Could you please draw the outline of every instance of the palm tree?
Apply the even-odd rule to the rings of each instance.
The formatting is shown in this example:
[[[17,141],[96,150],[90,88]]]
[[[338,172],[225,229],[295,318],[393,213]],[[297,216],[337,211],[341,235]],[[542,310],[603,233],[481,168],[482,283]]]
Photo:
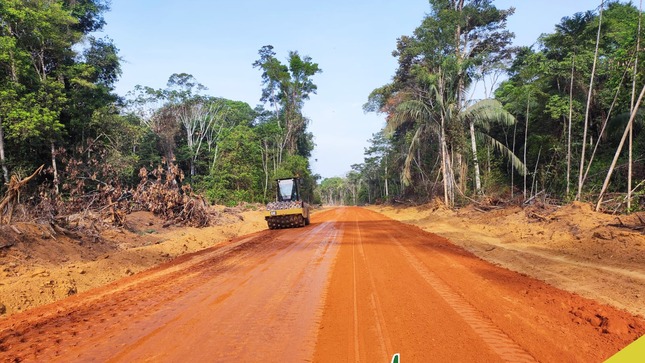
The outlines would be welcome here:
[[[385,132],[391,134],[405,126],[411,127],[413,135],[409,143],[401,174],[401,178],[404,185],[410,185],[412,181],[412,171],[415,158],[422,146],[428,145],[434,142],[438,143],[441,162],[440,170],[443,181],[444,204],[452,205],[454,201],[454,179],[452,175],[446,131],[447,124],[451,121],[450,117],[451,113],[449,108],[444,100],[445,93],[436,86],[446,84],[437,80],[443,78],[441,71],[438,75],[432,75],[423,68],[418,67],[413,86],[400,91],[389,99],[390,107],[391,105]]]
[[[396,105],[390,115],[386,129],[390,134],[405,125],[412,125],[414,134],[410,142],[402,171],[402,178],[405,184],[409,184],[412,180],[412,171],[414,158],[421,146],[433,142],[437,142],[441,160],[441,173],[443,184],[444,203],[451,207],[454,203],[455,180],[451,160],[456,148],[448,130],[457,128],[465,131],[463,127],[467,124],[470,131],[472,152],[475,168],[476,190],[480,193],[481,187],[477,157],[477,140],[493,147],[511,160],[513,166],[523,175],[526,171],[524,164],[505,145],[488,134],[491,124],[495,123],[507,125],[512,125],[516,122],[514,117],[504,109],[498,101],[492,100],[483,100],[463,109],[459,107],[455,92],[450,92],[451,81],[440,71],[438,75],[432,76],[417,74],[416,87],[400,92],[392,100]]]
[[[516,123],[516,119],[507,111],[503,107],[499,101],[492,99],[486,99],[475,103],[464,110],[458,115],[464,124],[468,124],[470,133],[474,167],[475,171],[475,186],[477,195],[482,193],[480,175],[480,170],[477,155],[477,140],[491,146],[511,161],[514,168],[523,175],[526,173],[524,163],[504,144],[490,136],[488,133],[492,124],[511,126]]]

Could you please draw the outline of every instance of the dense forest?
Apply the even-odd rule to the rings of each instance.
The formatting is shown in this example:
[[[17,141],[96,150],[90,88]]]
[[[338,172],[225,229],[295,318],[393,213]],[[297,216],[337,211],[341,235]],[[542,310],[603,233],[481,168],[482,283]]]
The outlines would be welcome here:
[[[387,122],[383,130],[373,135],[363,163],[354,165],[346,177],[325,179],[321,184],[321,195],[328,204],[357,204],[391,200],[422,201],[437,197],[450,206],[474,202],[512,201],[520,203],[533,200],[560,202],[579,200],[593,202],[599,209],[629,211],[645,208],[645,138],[641,108],[644,78],[641,9],[630,2],[604,1],[599,7],[563,18],[552,33],[543,34],[532,47],[512,47],[513,34],[507,28],[507,21],[515,9],[499,9],[490,1],[430,0],[430,11],[412,35],[400,36],[393,54],[399,63],[391,82],[373,91],[364,107],[366,111],[384,114]],[[472,96],[473,86],[485,89],[480,100]]]
[[[292,51],[280,58],[269,44],[261,48],[254,64],[263,87],[259,106],[206,94],[207,88],[188,73],[170,74],[166,88],[155,89],[142,84],[124,96],[114,92],[121,73],[119,49],[109,37],[97,37],[109,7],[108,0],[3,0],[0,4],[0,153],[2,214],[7,214],[9,196],[51,216],[92,208],[100,210],[144,198],[150,210],[151,186],[214,203],[232,205],[243,202],[265,202],[273,197],[273,179],[295,175],[302,177],[307,200],[331,204],[362,204],[400,200],[420,202],[438,198],[451,207],[475,201],[580,200],[597,202],[599,207],[631,211],[645,207],[645,140],[641,107],[644,79],[641,10],[631,2],[604,1],[599,7],[563,18],[552,33],[542,35],[532,47],[512,47],[513,34],[506,26],[515,9],[499,9],[489,0],[429,0],[429,11],[412,35],[402,35],[392,49],[399,65],[390,83],[372,91],[363,109],[385,115],[386,127],[373,135],[363,163],[354,165],[346,176],[321,180],[311,172],[309,161],[314,144],[302,106],[318,90],[313,78],[323,70],[311,58]],[[484,96],[473,98],[473,87],[484,90]]]
[[[110,206],[138,203],[141,209],[155,209],[153,205],[175,205],[194,197],[208,203],[233,204],[244,202],[263,202],[274,197],[273,184],[275,178],[297,175],[303,179],[304,191],[311,200],[316,181],[310,169],[309,160],[313,146],[313,136],[307,130],[308,120],[302,113],[303,104],[318,90],[312,78],[323,70],[310,58],[291,50],[283,63],[269,45],[261,48],[253,65],[264,87],[260,106],[253,108],[246,103],[207,95],[206,88],[188,73],[170,74],[166,88],[156,89],[141,84],[124,96],[115,94],[115,84],[121,75],[121,59],[117,47],[109,37],[95,37],[105,24],[104,15],[110,9],[108,0],[9,0],[0,2],[0,166],[2,170],[0,195],[6,195],[0,208],[5,216],[15,207],[19,189],[21,202],[29,204],[37,212],[47,211],[50,218],[92,208],[101,211]],[[43,164],[42,172],[32,175]]]

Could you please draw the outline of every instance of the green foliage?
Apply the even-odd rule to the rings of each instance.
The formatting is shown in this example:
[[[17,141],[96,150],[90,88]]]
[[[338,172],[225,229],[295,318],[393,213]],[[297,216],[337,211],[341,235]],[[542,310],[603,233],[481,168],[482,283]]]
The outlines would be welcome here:
[[[284,65],[277,59],[272,45],[266,45],[259,50],[260,59],[254,62],[252,66],[262,70],[262,82],[264,86],[261,101],[268,103],[277,110],[275,116],[278,121],[278,125],[282,130],[282,136],[280,140],[280,155],[285,147],[290,154],[298,154],[308,157],[313,147],[306,132],[307,120],[302,113],[304,102],[309,99],[311,93],[316,94],[317,86],[313,83],[312,76],[322,72],[317,63],[313,63],[311,57],[307,56],[301,57],[297,51],[289,51],[288,65]],[[278,156],[280,160],[282,155]]]
[[[49,170],[56,174],[52,159],[61,161],[66,157],[55,150],[72,150],[99,134],[88,126],[94,111],[114,104],[116,97],[111,94],[112,88],[120,73],[118,51],[109,39],[96,39],[88,34],[102,28],[104,21],[102,15],[108,8],[107,3],[101,0],[65,1],[26,1],[6,0],[0,6],[0,90],[0,126],[2,130],[0,143],[7,160],[0,160],[5,172],[15,168],[34,169],[41,164],[51,165]],[[82,40],[87,40],[88,47],[83,48]],[[56,188],[61,180],[55,180]]]
[[[412,35],[399,37],[393,54],[400,63],[392,82],[373,91],[364,107],[366,111],[383,113],[388,117],[384,135],[390,138],[383,153],[375,153],[377,144],[366,154],[365,163],[352,167],[362,178],[349,174],[343,181],[358,180],[359,197],[371,202],[375,195],[383,196],[382,182],[394,174],[403,183],[398,195],[422,200],[441,193],[449,205],[455,195],[468,194],[482,165],[483,190],[491,193],[512,192],[524,173],[531,193],[545,189],[550,196],[568,198],[567,192],[580,164],[582,129],[600,18],[597,10],[578,13],[562,19],[553,33],[541,36],[536,47],[514,49],[509,46],[512,34],[505,29],[507,19],[514,11],[496,9],[490,1],[466,1],[430,0],[430,11]],[[640,87],[645,74],[642,65],[645,54],[641,48],[636,50],[637,41],[644,33],[638,34],[639,13],[633,3],[605,2],[597,65],[590,103],[589,143],[596,150],[595,159],[586,156],[590,166],[587,183],[589,192],[597,191],[629,117],[635,93]],[[495,92],[496,101],[466,101],[466,91],[473,81],[505,68],[509,77]],[[634,130],[634,159],[645,160],[642,127],[637,124]],[[624,161],[618,167],[615,190],[625,189],[626,178]],[[636,185],[645,178],[640,168],[635,167]],[[639,68],[634,69],[638,56]]]
[[[215,188],[231,191],[235,191],[235,196],[228,196],[228,200],[220,200],[217,202],[228,202],[237,200],[237,202],[253,202],[259,200],[261,193],[261,169],[257,166],[261,165],[261,156],[260,151],[255,140],[256,136],[253,130],[247,126],[243,125],[239,125],[230,130],[226,137],[220,144],[220,154],[217,168],[210,173],[216,184],[222,185],[222,188]]]
[[[121,61],[118,48],[109,37],[98,38],[94,34],[105,25],[104,13],[109,10],[109,0],[75,0],[31,1],[5,0],[0,5],[0,147],[5,155],[0,162],[3,178],[7,180],[10,172],[29,173],[36,165],[47,164],[48,182],[65,196],[83,194],[113,182],[125,187],[137,185],[141,176],[138,172],[143,168],[187,176],[186,182],[192,183],[214,203],[235,204],[246,202],[263,202],[272,197],[273,178],[298,175],[302,179],[304,197],[312,200],[316,178],[311,172],[308,159],[314,146],[312,133],[307,132],[308,119],[302,114],[303,105],[318,89],[312,78],[321,71],[317,63],[295,51],[289,52],[286,64],[277,60],[270,45],[260,49],[260,59],[253,65],[261,70],[264,87],[261,101],[268,102],[274,111],[268,111],[261,107],[254,109],[244,102],[204,95],[207,89],[188,73],[175,73],[169,77],[166,87],[158,89],[138,85],[125,101],[112,93],[121,73]],[[84,182],[79,184],[73,178],[81,178]]]
[[[288,131],[281,115],[269,112],[260,107],[254,110],[247,103],[200,95],[206,89],[189,74],[182,73],[171,76],[165,89],[155,89],[138,85],[130,96],[129,106],[133,113],[139,116],[148,131],[144,134],[141,153],[146,155],[142,160],[162,159],[175,161],[182,167],[197,191],[204,194],[210,202],[229,205],[245,202],[263,202],[272,197],[273,178],[299,175],[303,181],[303,196],[313,198],[312,190],[315,184],[307,158],[313,145],[312,135],[301,130],[291,135],[297,142],[297,152],[285,150]],[[307,71],[297,72],[299,66],[306,68],[310,62],[306,57],[301,64],[294,62],[294,74],[306,78]],[[155,146],[163,152],[155,153]],[[316,90],[312,83],[309,91]],[[297,82],[308,83],[306,79]]]
[[[392,196],[401,194],[402,184],[396,169],[399,164],[401,154],[397,150],[400,146],[395,145],[392,138],[385,137],[384,131],[374,134],[370,142],[370,146],[365,149],[365,159],[363,163],[352,165],[352,170],[343,178],[330,178],[323,180],[317,191],[323,203],[330,204],[340,204],[357,205],[377,203],[389,200]]]
[[[96,131],[96,138],[87,140],[87,142],[105,152],[106,162],[110,163],[117,174],[123,185],[134,185],[136,182],[136,177],[141,166],[142,155],[139,151],[139,148],[145,138],[146,130],[138,121],[139,120],[131,115],[119,115],[114,108],[103,108],[95,111],[92,116],[89,123],[89,127]],[[158,165],[160,161],[159,159],[154,165]]]
[[[315,199],[314,190],[317,179],[312,175],[308,160],[314,147],[313,135],[307,131],[308,119],[303,115],[302,110],[305,101],[309,99],[310,95],[316,93],[317,87],[313,82],[312,77],[322,71],[317,64],[308,56],[301,57],[298,52],[294,51],[289,52],[288,63],[284,64],[277,59],[272,45],[266,45],[259,50],[259,59],[252,65],[262,71],[262,81],[264,86],[261,101],[269,104],[276,111],[272,112],[262,109],[256,109],[257,118],[255,124],[257,132],[262,167],[264,175],[264,198],[269,199],[273,195],[270,182],[275,178],[288,177],[300,177],[302,181],[302,194],[304,199],[310,201]]]
[[[457,1],[430,0],[430,11],[413,35],[399,38],[393,55],[398,58],[399,66],[392,83],[372,91],[364,110],[381,112],[387,115],[386,134],[392,138],[391,147],[404,156],[391,158],[395,163],[387,174],[398,175],[405,189],[398,192],[413,198],[431,198],[440,191],[444,196],[446,203],[453,203],[458,188],[464,194],[469,177],[466,162],[471,161],[477,174],[480,166],[475,162],[476,148],[476,139],[469,145],[468,138],[475,139],[474,126],[481,135],[489,129],[491,123],[514,124],[514,118],[499,105],[491,101],[470,104],[465,100],[466,90],[474,81],[502,67],[512,54],[510,46],[513,34],[505,29],[507,19],[515,10],[498,10],[490,1]],[[372,173],[374,168],[366,164],[358,168],[363,173]],[[508,155],[513,156],[501,142],[495,142],[496,146]],[[359,191],[357,195],[366,195],[371,199],[371,192],[363,193]],[[523,170],[516,157],[513,164]],[[373,180],[367,174],[361,180]]]
[[[526,48],[519,52],[509,70],[509,79],[502,84],[495,95],[522,123],[517,132],[517,150],[526,149],[528,169],[535,169],[539,155],[538,175],[531,176],[539,180],[546,180],[546,186],[553,195],[568,199],[567,186],[578,179],[578,168],[581,163],[581,150],[584,119],[599,22],[600,18],[598,12],[587,11],[563,18],[555,28],[555,32],[541,36],[538,50]],[[585,182],[587,192],[591,194],[598,192],[624,129],[632,106],[632,86],[641,87],[644,72],[642,64],[645,54],[642,50],[635,52],[638,35],[639,10],[632,4],[611,1],[603,8],[599,53],[590,102],[588,144],[592,145],[592,151],[586,153],[585,163],[589,168],[588,177]],[[570,161],[571,175],[567,181],[567,143],[569,131],[572,138]],[[615,188],[624,190],[627,177],[619,171]],[[642,159],[645,151],[636,144],[635,159]],[[524,131],[528,119],[528,145],[524,145]],[[635,141],[642,137],[641,129],[635,127]],[[639,60],[639,69],[633,69],[637,56]],[[573,127],[568,130],[569,118]]]
[[[345,195],[345,179],[338,177],[334,177],[330,178],[326,178],[322,180],[318,189],[321,196],[322,202],[327,205],[341,205],[344,203]]]

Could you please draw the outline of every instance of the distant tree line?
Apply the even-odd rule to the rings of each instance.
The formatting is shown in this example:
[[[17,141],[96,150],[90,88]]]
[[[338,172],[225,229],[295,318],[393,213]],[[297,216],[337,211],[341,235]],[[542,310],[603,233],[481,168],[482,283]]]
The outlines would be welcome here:
[[[387,122],[385,129],[374,135],[363,163],[354,166],[345,179],[321,182],[331,200],[348,204],[370,203],[398,198],[422,201],[437,197],[450,206],[497,198],[522,202],[538,197],[558,201],[589,200],[606,209],[601,196],[610,194],[611,208],[630,211],[645,208],[645,143],[641,99],[645,73],[642,39],[642,11],[631,2],[605,1],[598,8],[564,17],[552,33],[542,35],[532,47],[511,47],[513,34],[506,29],[507,20],[514,12],[513,8],[504,10],[496,8],[492,1],[430,0],[430,11],[412,35],[399,37],[393,54],[399,61],[392,82],[374,90],[369,97],[364,110],[385,114]],[[485,89],[485,100],[473,99],[470,93],[474,84]]]
[[[90,203],[93,190],[99,186],[135,187],[139,181],[141,168],[152,170],[161,164],[168,169],[178,165],[182,177],[177,177],[177,183],[189,183],[212,203],[235,204],[242,202],[263,202],[274,197],[273,182],[275,178],[297,175],[303,179],[306,198],[313,199],[316,180],[311,171],[308,159],[314,146],[313,137],[307,130],[308,120],[302,113],[303,104],[318,89],[311,78],[322,71],[310,58],[290,51],[286,64],[277,59],[272,46],[261,47],[258,60],[251,65],[259,70],[264,87],[260,106],[253,108],[246,103],[204,94],[207,89],[190,74],[178,73],[170,76],[166,89],[138,86],[124,98],[115,94],[115,84],[121,75],[121,62],[116,45],[108,37],[98,38],[93,35],[105,26],[104,13],[110,9],[108,0],[55,0],[41,1],[3,0],[0,7],[0,192],[4,191],[11,175],[28,176],[42,164],[46,168],[39,177],[40,193],[33,193],[36,199],[45,192],[64,200],[71,192],[87,196]]]
[[[94,36],[105,24],[106,0],[1,1],[0,7],[0,193],[5,191],[12,175],[26,177],[43,164],[45,171],[31,181],[31,202],[48,195],[65,201],[72,193],[92,204],[94,190],[108,186],[135,187],[140,180],[140,170],[161,166],[181,172],[175,183],[189,183],[212,203],[261,202],[272,198],[274,178],[296,175],[303,178],[306,198],[331,204],[365,204],[395,199],[421,201],[437,197],[450,206],[495,199],[526,201],[539,197],[562,201],[581,200],[594,202],[600,207],[631,211],[644,208],[645,174],[645,141],[642,112],[643,80],[642,11],[631,2],[603,1],[599,7],[563,18],[552,33],[542,35],[532,47],[512,48],[513,35],[505,26],[514,9],[497,9],[491,0],[429,0],[430,10],[413,34],[400,37],[393,53],[399,64],[391,82],[371,92],[364,110],[386,115],[387,125],[371,139],[362,163],[354,165],[346,177],[323,180],[318,187],[308,161],[314,144],[302,106],[317,89],[313,79],[322,69],[310,58],[293,51],[281,62],[271,46],[262,47],[255,63],[263,84],[261,105],[254,108],[245,103],[205,94],[206,88],[188,73],[172,74],[163,90],[139,86],[124,98],[115,94],[114,85],[121,75],[121,60],[113,40]],[[475,84],[486,90],[484,99],[474,99],[470,93]]]

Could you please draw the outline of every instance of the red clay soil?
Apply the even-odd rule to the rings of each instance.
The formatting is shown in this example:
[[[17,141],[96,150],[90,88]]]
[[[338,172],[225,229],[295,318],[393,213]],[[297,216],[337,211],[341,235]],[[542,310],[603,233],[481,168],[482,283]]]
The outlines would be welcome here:
[[[55,303],[0,319],[0,361],[243,361],[287,362],[312,360],[319,362],[343,361],[388,362],[394,353],[400,353],[403,362],[454,361],[533,361],[600,362],[645,333],[645,321],[630,314],[557,289],[539,281],[490,264],[442,238],[361,208],[340,208],[315,214],[308,228],[259,232],[177,259],[153,269]]]

